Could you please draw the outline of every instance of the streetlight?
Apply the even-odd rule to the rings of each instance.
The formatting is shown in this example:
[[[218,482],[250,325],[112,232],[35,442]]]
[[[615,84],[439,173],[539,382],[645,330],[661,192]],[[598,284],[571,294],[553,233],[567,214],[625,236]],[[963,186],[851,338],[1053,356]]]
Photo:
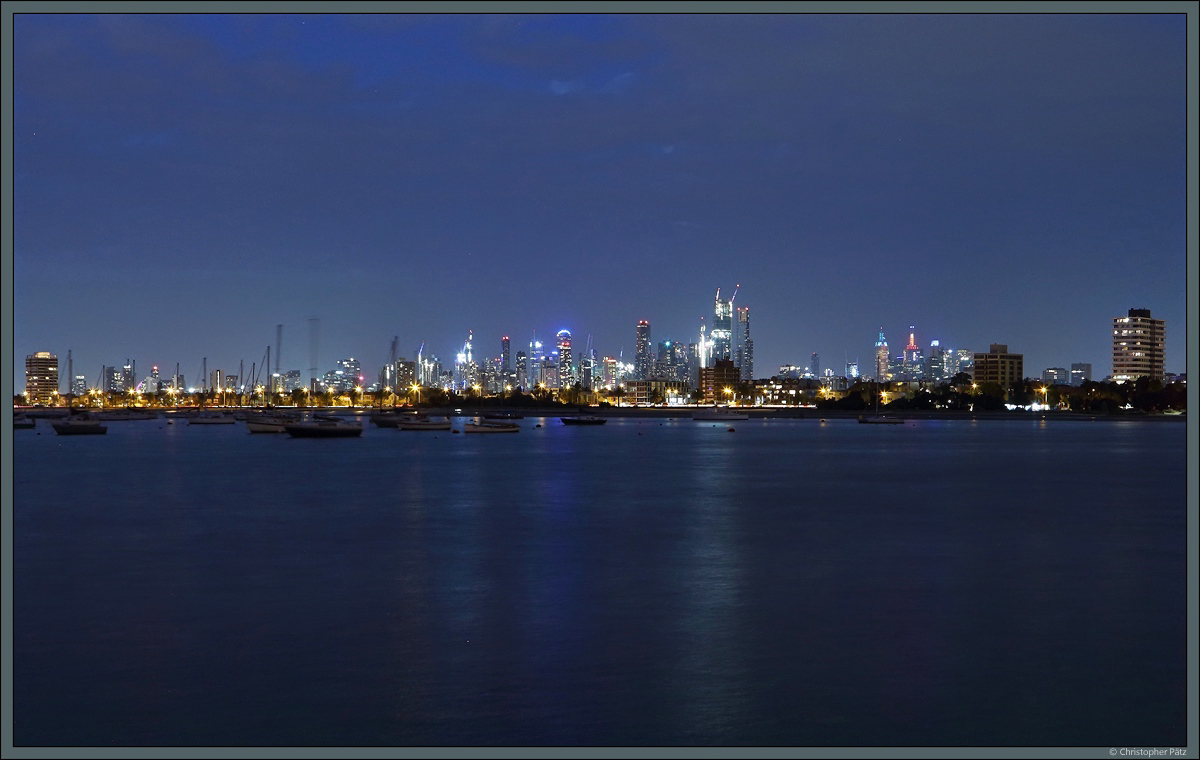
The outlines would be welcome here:
[[[723,391],[727,398],[727,403],[730,403],[730,399],[732,398],[733,390],[729,387],[724,387]]]

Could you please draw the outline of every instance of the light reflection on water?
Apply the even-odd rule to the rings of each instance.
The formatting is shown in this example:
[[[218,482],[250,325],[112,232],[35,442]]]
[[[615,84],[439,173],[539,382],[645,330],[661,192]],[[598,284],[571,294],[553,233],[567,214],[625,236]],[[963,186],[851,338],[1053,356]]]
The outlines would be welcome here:
[[[857,425],[853,420],[754,420],[727,425],[625,418],[598,428],[564,428],[556,419],[528,420],[514,437],[368,430],[360,440],[319,441],[247,435],[241,426],[197,428],[153,422],[113,423],[103,439],[18,434],[14,454],[17,743],[432,745],[1182,744],[1184,426],[1176,424],[934,421],[891,427]]]

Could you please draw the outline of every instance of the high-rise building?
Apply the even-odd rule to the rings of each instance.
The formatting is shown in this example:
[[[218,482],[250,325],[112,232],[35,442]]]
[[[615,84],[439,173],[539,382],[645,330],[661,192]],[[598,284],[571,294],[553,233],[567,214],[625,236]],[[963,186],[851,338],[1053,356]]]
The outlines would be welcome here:
[[[338,360],[335,364],[335,370],[341,372],[342,391],[348,392],[362,385],[363,379],[361,372],[359,361],[352,357],[346,359]]]
[[[523,351],[517,351],[515,360],[516,386],[522,388],[528,388],[527,371],[527,354]]]
[[[576,380],[572,358],[571,334],[568,330],[564,329],[558,332],[556,338],[558,357],[558,388],[567,388],[573,386]]]
[[[634,362],[635,372],[635,379],[648,380],[652,375],[653,360],[651,356],[651,335],[649,322],[645,320],[638,320],[635,332],[635,358]]]
[[[610,389],[615,388],[620,380],[620,376],[617,359],[613,357],[604,357],[601,361],[601,380],[603,387]]]
[[[1009,353],[1007,344],[991,344],[988,353],[975,352],[973,357],[974,375],[974,382],[978,384],[989,383],[995,383],[1007,391],[1013,384],[1023,379],[1023,355]]]
[[[1077,387],[1080,386],[1085,382],[1090,382],[1092,378],[1092,365],[1089,363],[1072,363],[1070,371],[1070,384]]]
[[[502,352],[501,353],[501,368],[504,375],[507,376],[511,370],[510,355],[510,340],[508,336],[502,336],[501,343]]]
[[[87,383],[85,375],[76,375],[72,380],[70,393],[74,396],[81,396],[87,394]]]
[[[749,307],[737,307],[736,311],[738,328],[737,335],[737,348],[735,354],[735,364],[739,369],[741,380],[745,382],[753,381],[753,353],[754,345],[750,333]]]
[[[736,289],[733,297],[728,300],[721,299],[719,287],[716,292],[714,310],[714,319],[713,326],[709,333],[711,348],[709,360],[709,364],[715,366],[715,361],[720,360],[732,361],[733,357],[732,348],[732,327],[733,301],[736,296]]]
[[[57,356],[48,352],[41,351],[31,355],[27,355],[25,362],[25,392],[30,402],[41,403],[53,400],[58,391],[59,381],[59,373]]]
[[[820,358],[818,352],[812,352],[810,358],[810,370],[813,375],[820,378]]]
[[[1129,309],[1128,316],[1112,318],[1112,379],[1117,382],[1132,381],[1142,376],[1161,380],[1164,375],[1165,320],[1153,319],[1149,309]]]
[[[915,326],[910,326],[910,334],[903,353],[903,361],[901,373],[903,380],[909,381],[922,379],[924,372],[924,363],[921,350],[915,341]]]
[[[473,331],[469,330],[468,337],[460,351],[456,356],[454,370],[453,381],[458,390],[465,390],[479,383],[479,375],[477,366],[473,357]]]
[[[886,381],[890,379],[889,366],[888,346],[881,326],[876,345],[875,376],[878,381]]]
[[[847,362],[845,370],[845,377],[852,379],[855,379],[859,377],[859,366],[857,361],[852,362]]]
[[[925,380],[936,382],[946,381],[954,374],[951,370],[951,361],[954,354],[950,351],[942,348],[938,339],[930,342],[929,354],[924,363],[923,376]]]
[[[282,379],[282,390],[286,393],[290,393],[303,387],[303,381],[300,369],[292,369],[284,373]]]

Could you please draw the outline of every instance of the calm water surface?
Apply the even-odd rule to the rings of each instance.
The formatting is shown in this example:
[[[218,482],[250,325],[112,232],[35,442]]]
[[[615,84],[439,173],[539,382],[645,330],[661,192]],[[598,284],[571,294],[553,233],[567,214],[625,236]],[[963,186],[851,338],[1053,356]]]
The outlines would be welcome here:
[[[104,437],[56,437],[47,424],[14,434],[14,739],[20,745],[1185,745],[1185,424],[1140,422],[924,421],[898,426],[863,426],[852,420],[753,420],[728,426],[682,420],[614,419],[601,428],[567,428],[554,419],[528,419],[519,435],[479,436],[369,428],[360,440],[309,440],[246,433],[244,426],[191,426],[154,421],[112,422]]]

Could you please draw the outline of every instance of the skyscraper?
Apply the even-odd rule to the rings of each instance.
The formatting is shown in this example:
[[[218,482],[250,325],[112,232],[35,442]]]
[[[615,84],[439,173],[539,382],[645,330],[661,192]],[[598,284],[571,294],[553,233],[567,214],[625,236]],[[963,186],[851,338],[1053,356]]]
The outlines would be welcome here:
[[[642,380],[648,380],[651,376],[653,363],[650,350],[651,340],[650,326],[647,320],[639,320],[636,327],[635,336],[635,379]]]
[[[739,370],[742,382],[749,382],[754,379],[753,370],[753,341],[750,336],[749,307],[738,307],[736,310],[738,327],[737,338],[737,348],[735,356],[735,363]]]
[[[508,336],[502,336],[501,343],[502,352],[501,353],[501,369],[506,379],[511,371],[510,356],[510,340]]]
[[[25,362],[25,391],[30,402],[44,402],[52,400],[58,390],[59,380],[59,374],[57,356],[48,352],[41,351],[31,355],[27,355]]]
[[[903,367],[902,372],[904,380],[917,380],[922,377],[924,371],[922,353],[915,341],[915,326],[910,326],[910,334],[903,352]]]
[[[888,345],[881,326],[876,345],[875,375],[878,381],[886,381],[890,378],[889,367]]]
[[[820,376],[820,358],[818,352],[812,352],[810,359],[810,367],[812,375],[818,377]]]
[[[1149,309],[1129,309],[1128,316],[1113,318],[1112,341],[1112,379],[1117,382],[1130,381],[1143,376],[1161,380],[1164,375],[1165,320],[1152,319]]]
[[[1091,381],[1092,377],[1092,365],[1089,363],[1072,363],[1070,371],[1070,384],[1077,387],[1082,385],[1085,382]]]
[[[528,388],[526,353],[523,351],[517,351],[515,360],[516,386],[523,388]]]
[[[564,328],[557,333],[558,360],[558,388],[570,388],[576,381],[572,360],[571,333]]]
[[[720,289],[718,288],[715,295],[714,318],[713,328],[709,331],[711,348],[709,363],[713,364],[717,360],[732,360],[732,327],[733,301],[736,296],[736,288],[733,296],[728,300],[722,300],[720,296]]]

